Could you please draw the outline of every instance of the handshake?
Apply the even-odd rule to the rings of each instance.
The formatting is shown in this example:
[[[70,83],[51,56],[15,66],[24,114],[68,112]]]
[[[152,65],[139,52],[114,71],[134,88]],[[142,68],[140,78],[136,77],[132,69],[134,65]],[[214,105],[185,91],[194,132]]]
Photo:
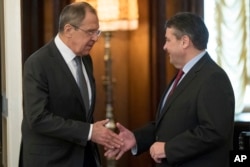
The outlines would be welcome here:
[[[108,158],[114,158],[115,160],[119,160],[125,152],[126,152],[131,149],[133,149],[133,154],[136,155],[137,153],[137,142],[134,133],[129,130],[119,123],[115,123],[118,131],[118,135],[104,126],[110,121],[108,120],[102,120],[104,121],[99,121],[93,124],[93,128],[91,140],[96,143],[103,145],[105,151],[104,156]],[[156,163],[161,163],[161,158],[166,158],[165,149],[164,151],[165,146],[165,142],[153,142],[150,148],[150,154]]]

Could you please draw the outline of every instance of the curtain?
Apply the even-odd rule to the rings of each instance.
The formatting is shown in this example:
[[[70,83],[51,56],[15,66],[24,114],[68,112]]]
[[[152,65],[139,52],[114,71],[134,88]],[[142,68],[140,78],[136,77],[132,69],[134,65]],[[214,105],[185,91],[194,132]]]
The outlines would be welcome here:
[[[235,110],[236,114],[243,112],[245,108],[244,100],[246,96],[246,89],[249,84],[249,71],[250,67],[249,60],[249,46],[250,48],[249,39],[249,0],[215,0],[213,8],[214,8],[213,18],[210,20],[213,22],[211,27],[209,27],[210,37],[209,42],[213,43],[209,45],[211,50],[213,50],[211,55],[214,59],[227,73],[231,81],[234,90],[236,103]],[[211,14],[211,8],[207,10],[207,15]]]

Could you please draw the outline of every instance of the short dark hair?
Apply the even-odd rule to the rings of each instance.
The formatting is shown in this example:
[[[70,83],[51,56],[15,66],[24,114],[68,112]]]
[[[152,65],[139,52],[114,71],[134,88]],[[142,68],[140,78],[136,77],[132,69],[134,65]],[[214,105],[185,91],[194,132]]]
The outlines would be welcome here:
[[[197,15],[187,12],[182,12],[178,13],[167,21],[166,20],[165,28],[174,28],[176,31],[174,35],[175,35],[177,39],[179,39],[184,35],[188,35],[191,40],[193,44],[197,49],[202,50],[206,49],[207,47],[208,40],[209,36],[209,33],[205,24],[202,18]]]
[[[86,13],[86,11],[88,11],[96,15],[97,15],[96,10],[89,4],[85,2],[74,2],[76,3],[72,3],[64,7],[60,15],[59,22],[59,31],[63,31],[65,25],[68,24],[74,25],[79,27],[82,21],[85,17]]]

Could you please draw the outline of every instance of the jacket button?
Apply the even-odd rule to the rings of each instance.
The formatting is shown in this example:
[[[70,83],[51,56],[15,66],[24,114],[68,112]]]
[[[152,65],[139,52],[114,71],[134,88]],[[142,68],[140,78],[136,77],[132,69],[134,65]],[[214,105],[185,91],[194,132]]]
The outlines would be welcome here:
[[[159,139],[158,135],[157,137],[156,135],[155,140],[158,141]]]

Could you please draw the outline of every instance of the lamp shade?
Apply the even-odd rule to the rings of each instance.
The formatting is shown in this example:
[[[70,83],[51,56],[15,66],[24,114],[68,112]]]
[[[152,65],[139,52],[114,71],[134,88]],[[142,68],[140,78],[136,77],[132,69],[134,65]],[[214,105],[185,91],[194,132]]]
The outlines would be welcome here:
[[[83,0],[86,2],[92,5],[97,11],[99,19],[100,27],[101,31],[108,31],[129,30],[133,30],[138,28],[138,5],[137,0]],[[82,0],[74,0],[77,2],[84,1]]]

